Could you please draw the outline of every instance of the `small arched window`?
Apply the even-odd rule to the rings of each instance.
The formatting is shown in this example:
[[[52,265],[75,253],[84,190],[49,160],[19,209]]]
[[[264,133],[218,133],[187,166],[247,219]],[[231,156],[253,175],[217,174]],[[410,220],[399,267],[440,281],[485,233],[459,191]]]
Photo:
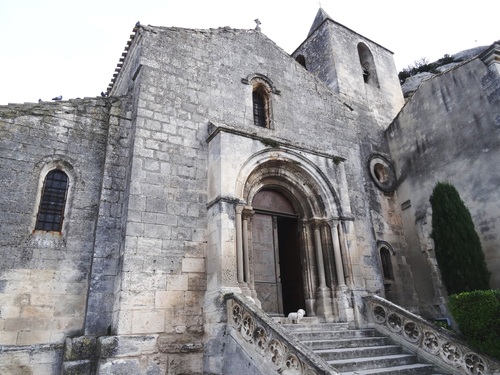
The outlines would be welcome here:
[[[380,255],[382,266],[383,276],[385,281],[392,281],[394,278],[393,274],[391,258],[391,254],[388,248],[384,246],[383,245],[380,249]]]
[[[277,89],[269,78],[259,73],[254,73],[242,79],[242,83],[252,86],[252,92],[253,120],[254,125],[270,129],[273,129],[272,100],[272,94],[276,95],[280,95],[280,90]]]
[[[269,104],[269,97],[266,89],[260,83],[254,86],[252,95],[253,103],[253,108],[254,124],[261,127],[270,127]]]
[[[35,230],[50,231],[61,231],[63,222],[66,203],[66,199],[68,188],[68,177],[66,173],[58,169],[53,169],[46,176],[44,182],[36,221]]]
[[[305,57],[303,55],[299,55],[296,57],[296,61],[306,69],[307,69]]]

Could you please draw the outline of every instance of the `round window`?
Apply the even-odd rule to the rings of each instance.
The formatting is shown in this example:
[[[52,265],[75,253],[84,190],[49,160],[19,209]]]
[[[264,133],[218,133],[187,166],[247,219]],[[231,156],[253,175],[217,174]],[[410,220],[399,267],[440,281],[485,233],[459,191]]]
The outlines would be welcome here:
[[[385,192],[391,192],[395,190],[396,186],[396,182],[395,173],[393,167],[391,163],[388,159],[383,156],[379,154],[374,154],[370,159],[369,164],[369,168],[370,174],[376,186],[381,190]]]

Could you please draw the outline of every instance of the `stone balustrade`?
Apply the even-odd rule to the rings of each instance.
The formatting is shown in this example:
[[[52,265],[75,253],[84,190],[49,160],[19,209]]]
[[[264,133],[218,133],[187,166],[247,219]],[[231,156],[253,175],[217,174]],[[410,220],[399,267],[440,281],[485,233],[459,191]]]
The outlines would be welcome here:
[[[466,343],[445,330],[436,326],[420,317],[378,296],[369,296],[364,298],[365,310],[365,317],[372,327],[385,334],[419,356],[454,374],[486,375],[491,374],[500,374],[500,363],[493,359],[470,348]]]
[[[247,344],[241,346],[254,358],[259,358],[265,363],[267,368],[273,369],[276,374],[313,375],[333,375],[337,373],[329,368],[325,362],[285,332],[281,326],[274,321],[245,297],[234,294],[226,295],[228,318],[228,326],[233,328],[237,338]]]

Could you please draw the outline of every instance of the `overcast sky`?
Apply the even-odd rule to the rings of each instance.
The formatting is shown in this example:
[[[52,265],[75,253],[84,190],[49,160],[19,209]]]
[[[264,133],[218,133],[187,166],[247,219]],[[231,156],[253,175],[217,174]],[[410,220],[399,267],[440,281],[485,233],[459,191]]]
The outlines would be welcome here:
[[[34,102],[62,95],[64,99],[97,96],[107,88],[127,41],[136,22],[158,26],[174,26],[190,28],[216,28],[222,26],[252,30],[255,26],[254,19],[260,18],[262,32],[288,53],[292,53],[305,38],[320,6],[317,0],[109,0],[0,0],[0,71],[1,75],[0,104]],[[398,71],[423,58],[433,61],[447,54],[452,54],[468,48],[490,44],[500,39],[499,22],[500,0],[476,0],[472,2],[460,2],[456,0],[419,0],[413,1],[391,0],[321,0],[321,6],[332,19],[393,51]]]

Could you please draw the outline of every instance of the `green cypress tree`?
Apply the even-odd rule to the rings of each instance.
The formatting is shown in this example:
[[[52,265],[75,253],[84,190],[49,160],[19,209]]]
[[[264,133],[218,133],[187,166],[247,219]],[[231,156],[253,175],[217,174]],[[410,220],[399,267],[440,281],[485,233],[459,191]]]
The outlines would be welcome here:
[[[432,231],[431,236],[434,241],[436,256],[443,282],[449,294],[453,294],[468,291],[489,289],[489,275],[479,237],[475,230],[471,215],[454,186],[448,183],[438,182],[430,198],[432,210]]]

